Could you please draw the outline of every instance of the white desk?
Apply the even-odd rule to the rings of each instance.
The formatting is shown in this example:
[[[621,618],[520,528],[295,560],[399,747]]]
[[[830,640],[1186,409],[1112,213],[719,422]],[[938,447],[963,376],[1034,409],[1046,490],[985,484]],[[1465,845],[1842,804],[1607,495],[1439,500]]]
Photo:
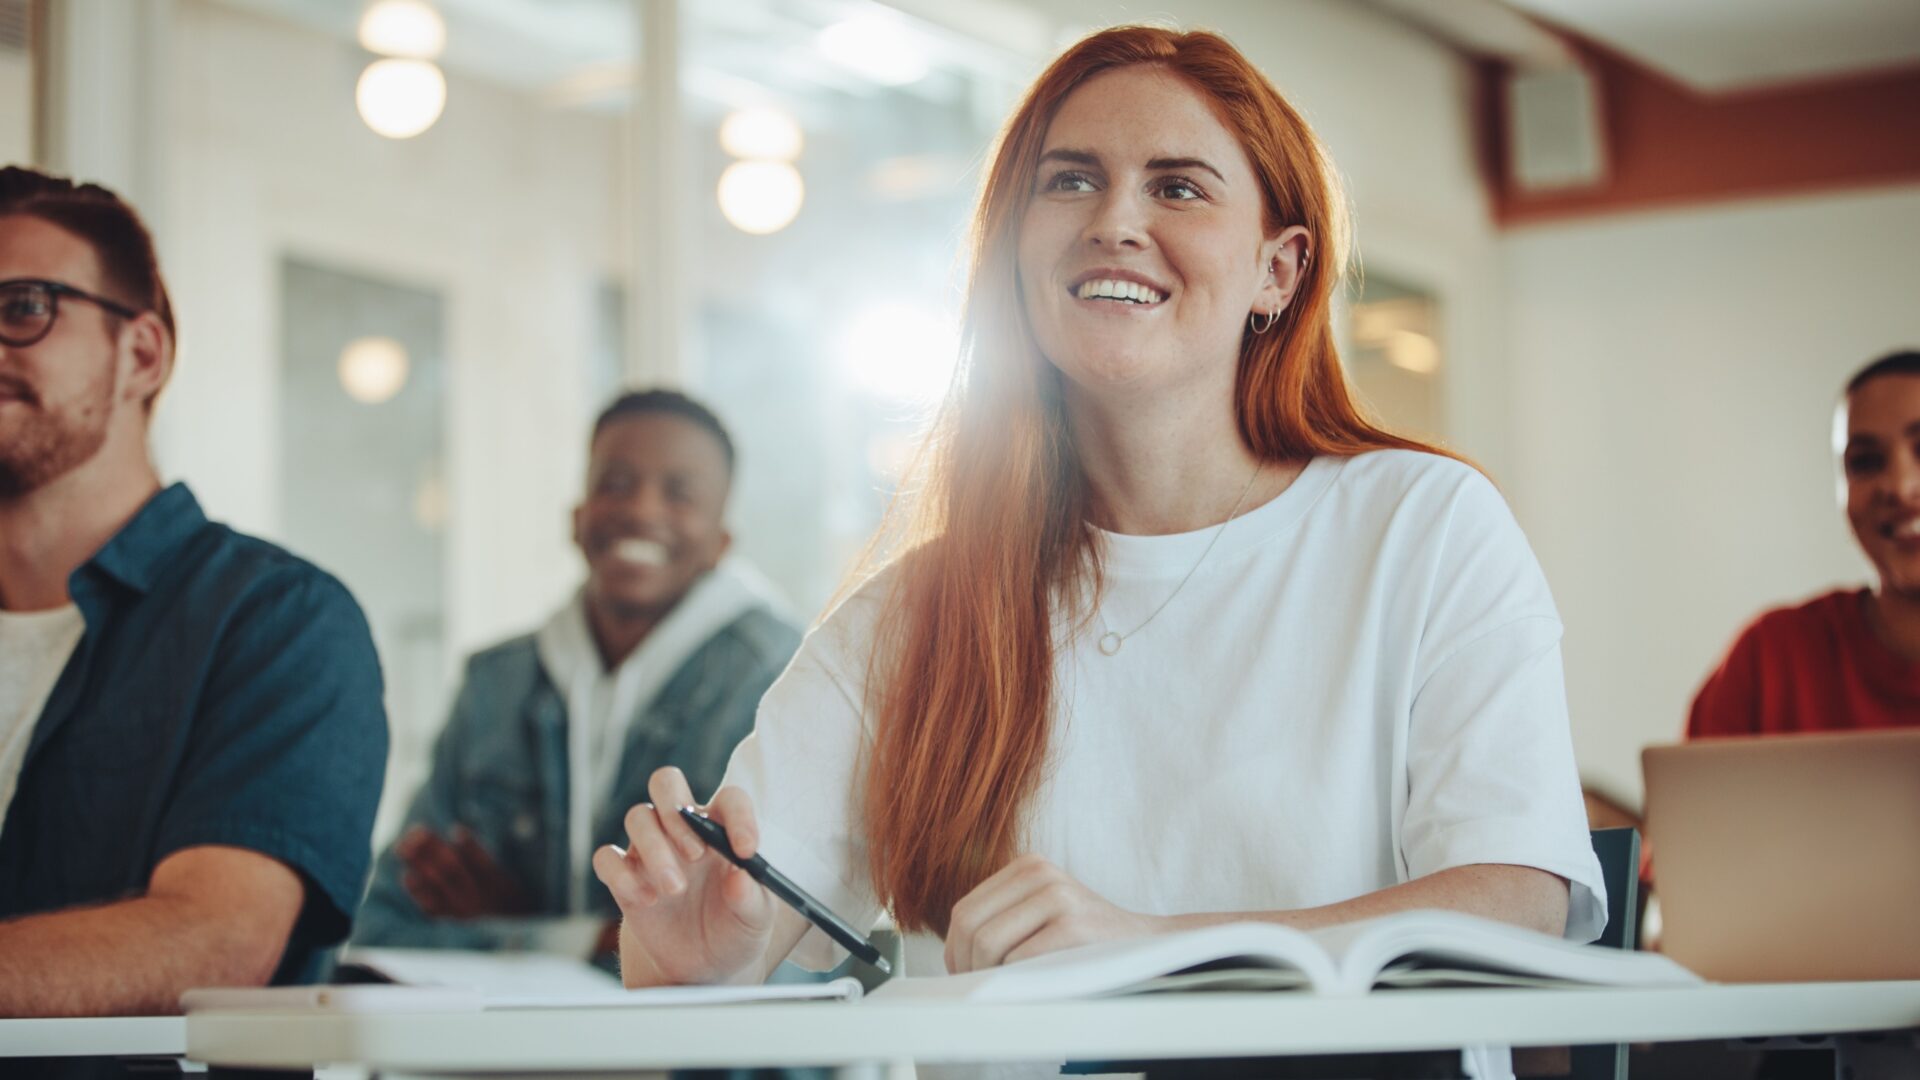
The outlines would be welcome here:
[[[351,1064],[396,1073],[583,1072],[726,1066],[856,1066],[904,1059],[939,1062],[1177,1059],[1433,1049],[1475,1044],[1556,1045],[1886,1031],[1920,1028],[1920,981],[1727,986],[1654,990],[1443,990],[1387,992],[1353,1000],[1285,993],[1183,995],[1019,1006],[971,1005],[797,1003],[662,1009],[606,1009],[364,1015],[234,1011],[196,1013],[187,1020],[187,1057],[213,1065],[292,1068]]]
[[[127,1017],[23,1019],[0,1019],[0,1059],[18,1057],[109,1056],[182,1056],[187,1050],[187,1022],[180,1016],[163,1017]]]

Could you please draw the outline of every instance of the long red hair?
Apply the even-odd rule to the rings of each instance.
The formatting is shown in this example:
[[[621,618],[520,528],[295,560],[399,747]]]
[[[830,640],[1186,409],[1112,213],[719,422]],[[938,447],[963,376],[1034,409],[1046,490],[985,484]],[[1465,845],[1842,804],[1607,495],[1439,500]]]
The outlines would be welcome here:
[[[865,690],[874,725],[860,795],[873,887],[903,929],[945,932],[954,902],[1021,851],[1023,817],[1043,776],[1053,707],[1056,615],[1085,619],[1101,585],[1087,489],[1064,419],[1056,372],[1038,353],[1025,319],[1016,273],[1017,239],[1048,125],[1069,93],[1098,73],[1134,64],[1156,64],[1180,76],[1209,98],[1223,124],[1238,136],[1264,191],[1263,228],[1270,237],[1289,225],[1305,225],[1317,245],[1302,282],[1272,333],[1245,333],[1233,405],[1242,440],[1262,459],[1281,461],[1386,448],[1433,449],[1377,428],[1355,407],[1336,352],[1330,306],[1350,246],[1343,195],[1323,149],[1305,121],[1232,45],[1212,33],[1129,26],[1100,31],[1069,48],[1041,76],[1001,132],[985,175],[971,233],[971,270],[963,322],[961,366],[936,422],[869,553],[868,572],[894,556]]]

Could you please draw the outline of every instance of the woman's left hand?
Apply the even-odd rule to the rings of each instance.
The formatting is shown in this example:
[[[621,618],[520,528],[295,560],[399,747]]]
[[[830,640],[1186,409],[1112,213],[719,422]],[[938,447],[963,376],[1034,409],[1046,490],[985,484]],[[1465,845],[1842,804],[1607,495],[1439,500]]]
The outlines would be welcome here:
[[[1149,935],[1168,928],[1164,918],[1134,913],[1114,905],[1042,857],[1024,854],[974,888],[954,906],[945,941],[945,960],[949,972],[956,974],[987,968],[1078,945]]]

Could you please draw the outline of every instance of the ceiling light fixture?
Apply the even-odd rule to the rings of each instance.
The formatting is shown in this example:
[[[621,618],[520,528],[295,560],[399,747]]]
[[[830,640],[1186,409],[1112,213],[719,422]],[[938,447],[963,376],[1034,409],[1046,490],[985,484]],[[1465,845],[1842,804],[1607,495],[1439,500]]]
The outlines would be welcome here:
[[[779,231],[795,220],[804,200],[804,185],[800,173],[790,163],[779,161],[738,161],[727,167],[721,175],[717,189],[719,206],[729,223],[749,234],[764,235]]]
[[[343,388],[350,397],[363,404],[377,405],[392,399],[404,386],[408,377],[409,359],[405,347],[390,337],[371,336],[354,339],[343,348],[338,363],[338,376]]]
[[[736,158],[758,160],[792,161],[799,156],[803,145],[803,134],[798,124],[784,112],[770,108],[754,108],[735,111],[726,117],[719,130],[720,145],[727,153]]]
[[[423,60],[436,60],[444,49],[446,41],[446,25],[440,14],[424,0],[378,0],[366,7],[358,26],[358,40],[364,49],[383,56]]]
[[[403,139],[419,135],[433,125],[443,113],[447,95],[446,80],[437,65],[424,60],[387,58],[375,61],[364,70],[356,85],[356,104],[361,118],[373,131],[388,138]]]

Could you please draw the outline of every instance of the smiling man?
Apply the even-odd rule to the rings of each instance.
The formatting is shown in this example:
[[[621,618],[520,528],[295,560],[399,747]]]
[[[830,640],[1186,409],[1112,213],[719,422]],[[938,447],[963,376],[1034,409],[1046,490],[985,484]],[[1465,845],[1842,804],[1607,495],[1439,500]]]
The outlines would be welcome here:
[[[186,988],[300,981],[313,975],[325,947],[345,938],[370,862],[369,838],[388,746],[380,671],[366,621],[337,580],[279,548],[208,521],[184,484],[162,488],[147,443],[152,411],[174,367],[175,320],[150,236],[134,210],[109,191],[18,168],[0,169],[0,1017],[172,1013]]]
[[[1841,465],[1843,505],[1858,545],[1875,571],[1872,587],[1831,592],[1801,605],[1765,613],[1744,631],[1695,699],[1688,728],[1689,737],[1920,726],[1920,352],[1904,350],[1873,361],[1851,379],[1835,417],[1835,447]]]
[[[625,394],[603,410],[592,431],[586,495],[573,514],[573,535],[588,567],[585,585],[543,628],[475,655],[435,753],[431,775],[416,796],[399,840],[380,857],[354,942],[363,945],[540,950],[610,960],[618,911],[604,888],[591,887],[591,852],[622,837],[624,809],[646,798],[647,778],[663,765],[681,768],[701,799],[713,794],[733,748],[749,731],[760,699],[798,647],[799,631],[778,614],[770,590],[748,569],[724,558],[731,542],[723,518],[734,467],[733,442],[712,411],[678,392],[653,390]]]

